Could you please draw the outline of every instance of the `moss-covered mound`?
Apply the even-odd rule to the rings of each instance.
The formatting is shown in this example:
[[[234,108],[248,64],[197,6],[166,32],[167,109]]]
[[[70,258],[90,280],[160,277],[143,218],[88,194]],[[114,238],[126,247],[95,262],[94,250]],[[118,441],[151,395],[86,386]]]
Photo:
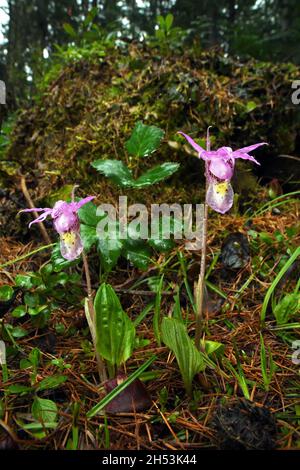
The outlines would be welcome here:
[[[270,142],[270,146],[257,152],[257,157],[271,167],[278,154],[294,154],[299,144],[299,109],[291,103],[291,83],[299,73],[298,68],[290,64],[277,65],[252,61],[241,63],[225,57],[222,52],[188,53],[168,57],[159,55],[156,51],[131,44],[127,53],[111,50],[103,60],[73,63],[63,69],[34,105],[20,114],[4,159],[15,162],[21,173],[27,175],[28,184],[35,202],[40,201],[56,191],[74,183],[80,184],[82,193],[97,193],[105,201],[114,200],[120,191],[96,172],[89,164],[96,159],[114,158],[126,161],[136,174],[158,162],[167,161],[179,161],[182,169],[166,183],[154,186],[145,192],[131,193],[135,200],[150,202],[154,200],[191,202],[199,198],[199,177],[202,163],[192,157],[182,138],[175,134],[180,129],[198,137],[203,136],[208,126],[213,125],[214,145],[230,145],[235,148],[261,141]],[[160,127],[166,132],[165,140],[159,150],[149,158],[136,160],[128,156],[124,146],[137,120]],[[12,186],[17,181],[13,177]]]

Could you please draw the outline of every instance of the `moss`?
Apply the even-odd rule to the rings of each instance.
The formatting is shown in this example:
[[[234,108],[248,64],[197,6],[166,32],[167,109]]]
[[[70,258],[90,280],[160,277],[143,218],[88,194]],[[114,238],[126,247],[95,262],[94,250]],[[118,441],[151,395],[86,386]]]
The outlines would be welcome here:
[[[23,111],[18,118],[5,159],[17,161],[21,167],[21,171],[36,183],[32,189],[35,201],[40,200],[64,186],[79,183],[82,193],[101,194],[101,200],[114,200],[120,191],[92,169],[90,163],[97,158],[116,158],[124,160],[136,174],[161,161],[179,161],[182,169],[164,185],[157,185],[148,189],[146,194],[132,192],[131,197],[147,203],[168,197],[183,202],[200,200],[199,186],[202,164],[187,153],[187,148],[175,132],[181,129],[198,136],[203,136],[208,125],[214,125],[215,145],[230,145],[237,147],[260,141],[268,141],[272,145],[263,153],[268,153],[270,159],[281,153],[294,152],[297,134],[296,107],[290,106],[291,81],[299,69],[288,64],[278,65],[253,61],[242,64],[224,56],[219,51],[163,57],[153,50],[131,44],[127,54],[111,50],[101,62],[80,61],[66,66],[52,82],[32,107]],[[148,159],[131,159],[126,153],[124,146],[137,120],[163,128],[166,132],[165,141],[159,150]],[[177,151],[173,144],[179,142]]]

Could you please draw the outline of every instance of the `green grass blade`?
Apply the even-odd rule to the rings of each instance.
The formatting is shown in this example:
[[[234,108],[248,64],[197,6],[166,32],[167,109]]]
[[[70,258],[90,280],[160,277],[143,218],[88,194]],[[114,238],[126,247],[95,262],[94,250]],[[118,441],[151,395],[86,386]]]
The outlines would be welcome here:
[[[88,412],[86,416],[89,419],[93,417],[106,407],[106,406],[133,382],[140,377],[143,372],[155,361],[156,357],[157,356],[153,356],[149,359],[124,381],[109,393],[96,405]]]
[[[154,308],[155,302],[153,301],[147,305],[133,322],[133,325],[136,327],[141,323],[150,311]]]
[[[2,269],[9,266],[21,261],[34,255],[42,251],[47,249],[52,248],[57,244],[55,243],[47,245],[38,248],[26,254],[0,265],[0,269]]]
[[[260,319],[262,324],[264,324],[266,316],[268,305],[272,295],[276,287],[280,281],[281,279],[290,267],[293,264],[300,254],[300,247],[298,247],[290,258],[285,264],[277,275],[275,279],[273,281],[266,294],[262,307]]]
[[[160,347],[161,343],[160,322],[161,303],[162,293],[164,275],[162,275],[160,279],[156,296],[155,303],[153,320],[153,324],[154,334],[157,342]]]

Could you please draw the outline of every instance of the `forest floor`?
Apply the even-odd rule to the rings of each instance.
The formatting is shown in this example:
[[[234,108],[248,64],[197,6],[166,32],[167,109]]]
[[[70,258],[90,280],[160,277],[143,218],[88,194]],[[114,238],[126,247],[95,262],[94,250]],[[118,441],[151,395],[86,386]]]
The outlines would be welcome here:
[[[291,360],[295,341],[300,339],[298,310],[286,309],[282,298],[294,292],[299,272],[299,263],[294,263],[281,279],[268,306],[266,320],[263,327],[260,320],[263,303],[268,290],[299,243],[299,203],[287,198],[278,211],[267,206],[248,221],[246,216],[230,215],[212,218],[209,227],[207,265],[210,272],[203,330],[205,339],[222,343],[224,349],[214,359],[216,367],[195,376],[193,396],[187,397],[174,355],[164,345],[158,346],[152,328],[153,307],[137,321],[137,334],[139,343],[123,371],[129,375],[154,354],[157,358],[141,377],[151,397],[151,405],[143,411],[113,414],[103,413],[87,419],[87,412],[103,398],[105,391],[99,384],[96,363],[81,301],[72,306],[62,299],[55,304],[48,323],[37,329],[29,315],[15,309],[22,304],[24,295],[32,292],[33,288],[17,292],[16,297],[6,312],[2,310],[2,334],[7,346],[7,370],[4,365],[0,387],[0,448],[43,449],[168,449],[237,448],[242,444],[247,448],[275,447],[279,449],[296,449],[300,442],[299,366]],[[194,252],[185,252],[183,246],[178,245],[168,256],[159,255],[154,265],[143,273],[125,263],[112,272],[107,279],[119,295],[123,308],[134,321],[155,298],[154,280],[158,272],[165,274],[161,305],[161,316],[168,316],[174,308],[174,295],[179,291],[182,318],[188,323],[190,336],[194,335],[194,319],[187,288],[197,279],[200,255]],[[0,284],[14,286],[16,276],[39,271],[48,261],[50,253],[46,250],[27,256],[39,247],[32,242],[25,245],[10,238],[1,240],[0,265]],[[220,259],[220,248],[225,235],[244,232],[250,244],[251,257],[241,269],[229,270]],[[37,396],[55,403],[53,425],[43,428],[36,420]],[[97,271],[92,269],[93,288],[98,288]],[[81,275],[81,265],[70,269]],[[184,263],[179,263],[178,253],[183,253]],[[245,418],[244,429],[238,429]]]

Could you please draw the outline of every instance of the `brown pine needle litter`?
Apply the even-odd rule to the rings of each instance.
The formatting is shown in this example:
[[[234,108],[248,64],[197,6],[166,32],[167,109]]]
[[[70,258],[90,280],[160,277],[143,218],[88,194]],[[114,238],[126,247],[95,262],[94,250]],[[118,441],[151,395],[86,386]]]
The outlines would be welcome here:
[[[15,340],[20,348],[19,353],[10,357],[8,361],[9,378],[7,384],[0,383],[1,395],[6,404],[0,424],[0,448],[15,446],[22,449],[61,449],[66,447],[78,427],[77,449],[117,449],[176,450],[218,447],[218,430],[215,425],[216,410],[221,406],[243,400],[243,393],[236,376],[227,365],[228,361],[237,372],[240,367],[246,379],[251,400],[255,406],[268,408],[276,424],[275,447],[281,449],[296,449],[300,441],[299,365],[294,364],[291,358],[293,349],[286,336],[292,333],[293,338],[300,340],[300,328],[278,331],[274,316],[269,308],[264,329],[260,327],[261,306],[267,290],[278,271],[275,266],[286,253],[286,247],[290,242],[285,234],[285,228],[299,226],[299,206],[296,202],[288,204],[278,216],[269,212],[253,218],[249,227],[245,217],[229,215],[211,218],[208,241],[208,267],[227,233],[239,231],[252,236],[249,230],[266,233],[274,240],[271,246],[261,241],[256,247],[251,243],[251,262],[242,269],[232,273],[226,273],[219,261],[208,279],[226,295],[223,305],[216,293],[211,291],[206,313],[205,338],[224,344],[224,361],[219,357],[217,369],[206,368],[205,373],[195,377],[193,399],[186,396],[176,360],[165,346],[157,347],[152,328],[152,311],[137,328],[138,336],[148,341],[143,348],[138,347],[126,365],[127,375],[133,372],[151,355],[156,354],[157,358],[149,370],[154,374],[145,383],[152,400],[152,406],[144,412],[113,415],[97,415],[88,420],[85,415],[104,395],[103,389],[99,388],[96,361],[91,346],[82,304],[70,306],[60,303],[51,314],[49,324],[41,329],[34,328],[27,316],[18,320],[8,311],[1,320],[6,325],[20,326],[29,332],[27,336]],[[67,375],[67,380],[57,389],[40,391],[39,397],[51,399],[57,404],[59,415],[57,429],[49,430],[39,439],[22,430],[19,423],[30,416],[33,395],[12,394],[2,395],[12,385],[30,385],[32,368],[19,368],[19,360],[27,357],[31,350],[38,347],[42,355],[34,380],[35,386],[48,377],[58,374]],[[157,272],[154,267],[144,274],[134,269],[122,266],[113,271],[108,280],[119,293],[122,305],[133,320],[152,298],[145,293],[147,284],[141,289],[133,287],[141,276],[151,276]],[[15,275],[38,270],[49,258],[49,251],[45,250],[0,269],[0,285],[14,285]],[[175,262],[176,256],[165,269],[167,295],[162,295],[162,316],[169,314],[176,286],[182,283],[182,274]],[[25,245],[8,238],[1,238],[0,265],[18,259],[38,248],[31,242]],[[263,383],[260,354],[261,348],[260,332],[262,333],[266,352],[271,351],[276,369],[267,391]],[[195,335],[192,311],[183,287],[181,293],[182,316],[189,322],[189,334]],[[196,279],[199,254],[185,252],[190,286]],[[280,285],[280,294],[290,291],[299,279],[291,272]],[[68,366],[60,371],[52,362],[60,358]],[[98,281],[96,270],[92,275],[93,288],[97,289]],[[278,243],[274,237],[277,230],[283,234],[283,241]],[[292,240],[293,246],[299,246],[299,230]],[[78,403],[79,411],[74,418],[74,403]],[[14,308],[23,301],[18,296]],[[73,269],[81,274],[81,265]],[[158,263],[166,261],[162,255]]]

